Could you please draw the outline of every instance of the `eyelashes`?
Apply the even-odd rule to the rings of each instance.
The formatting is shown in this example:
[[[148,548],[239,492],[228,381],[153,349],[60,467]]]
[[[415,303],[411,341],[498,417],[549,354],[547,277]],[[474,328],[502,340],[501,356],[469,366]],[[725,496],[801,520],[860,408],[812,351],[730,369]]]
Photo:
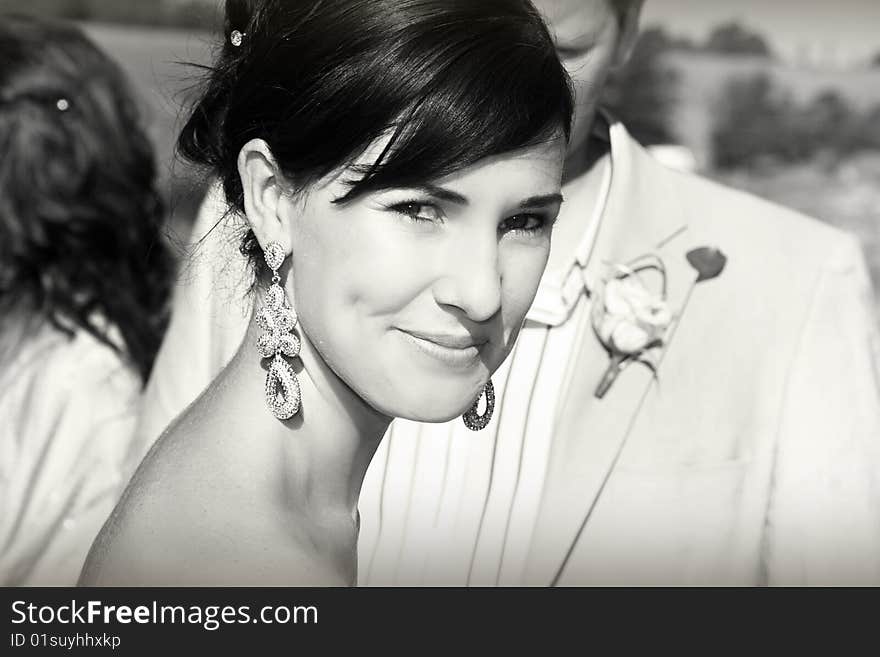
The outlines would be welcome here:
[[[522,213],[506,219],[499,225],[499,230],[503,232],[518,232],[530,234],[536,234],[542,232],[547,224],[547,217],[543,215],[534,213]]]
[[[413,200],[396,203],[387,207],[389,210],[417,222],[443,222],[442,214],[437,207],[432,204],[423,201]]]
[[[415,223],[442,225],[445,221],[445,217],[440,209],[434,203],[422,200],[413,199],[396,203],[386,206],[387,209]],[[551,222],[551,218],[545,214],[533,212],[523,212],[506,218],[500,222],[498,229],[501,234],[511,233],[532,236],[542,233]]]

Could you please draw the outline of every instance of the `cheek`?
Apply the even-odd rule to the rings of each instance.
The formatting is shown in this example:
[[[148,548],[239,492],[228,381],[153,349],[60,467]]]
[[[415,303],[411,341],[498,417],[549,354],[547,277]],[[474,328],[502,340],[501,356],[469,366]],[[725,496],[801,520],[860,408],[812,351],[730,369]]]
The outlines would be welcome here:
[[[550,240],[547,238],[530,245],[514,244],[503,247],[500,256],[500,266],[502,277],[502,318],[505,336],[505,346],[509,349],[535,297],[550,252]]]
[[[376,320],[381,324],[413,301],[427,285],[431,259],[429,251],[421,250],[392,230],[383,230],[381,220],[359,230],[353,230],[345,247],[340,250],[334,263],[335,272],[334,279],[338,292],[337,297],[340,302],[353,310],[361,320]]]
[[[409,304],[425,286],[426,257],[390,230],[384,230],[382,218],[344,214],[321,223],[316,217],[301,233],[297,242],[299,252],[294,254],[294,286],[297,308],[304,328],[318,348],[326,343],[325,349],[345,349],[353,343],[379,337],[395,313]]]

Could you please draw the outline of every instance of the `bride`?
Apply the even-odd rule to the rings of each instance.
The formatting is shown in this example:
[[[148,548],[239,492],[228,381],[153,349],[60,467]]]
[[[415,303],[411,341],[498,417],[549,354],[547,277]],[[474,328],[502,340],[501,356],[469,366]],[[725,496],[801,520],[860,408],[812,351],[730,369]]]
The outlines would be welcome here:
[[[357,502],[364,473],[390,421],[396,417],[439,423],[463,414],[468,427],[478,431],[490,420],[494,399],[490,376],[509,354],[537,288],[549,252],[551,228],[560,206],[561,175],[572,109],[569,82],[541,18],[527,0],[408,0],[263,2],[226,2],[226,41],[179,142],[183,154],[221,179],[229,209],[227,220],[243,222],[242,252],[253,264],[254,320],[231,363],[153,446],[93,546],[80,580],[86,585],[348,585],[356,583]]]

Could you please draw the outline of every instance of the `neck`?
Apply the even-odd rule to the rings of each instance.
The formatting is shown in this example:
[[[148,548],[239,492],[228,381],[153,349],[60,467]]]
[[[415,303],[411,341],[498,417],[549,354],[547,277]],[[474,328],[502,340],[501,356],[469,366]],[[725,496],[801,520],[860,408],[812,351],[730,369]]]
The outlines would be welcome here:
[[[606,149],[602,147],[600,142],[592,136],[592,127],[597,118],[594,110],[590,115],[590,119],[582,125],[590,126],[585,134],[572,134],[572,143],[567,153],[564,165],[563,184],[585,175],[591,175],[595,169],[594,165],[597,161],[604,154]]]
[[[230,432],[246,437],[248,459],[257,458],[253,470],[262,481],[269,484],[271,494],[292,512],[305,515],[322,524],[356,518],[359,493],[369,463],[391,420],[370,407],[336,376],[314,349],[299,327],[295,329],[302,342],[300,357],[289,360],[296,372],[301,391],[300,411],[287,421],[276,419],[265,402],[264,387],[269,360],[261,358],[255,346],[262,330],[252,321],[240,348],[218,382],[220,390],[234,391],[234,405],[242,411],[237,414],[243,421],[242,431]],[[262,306],[262,294],[257,294],[255,310]]]

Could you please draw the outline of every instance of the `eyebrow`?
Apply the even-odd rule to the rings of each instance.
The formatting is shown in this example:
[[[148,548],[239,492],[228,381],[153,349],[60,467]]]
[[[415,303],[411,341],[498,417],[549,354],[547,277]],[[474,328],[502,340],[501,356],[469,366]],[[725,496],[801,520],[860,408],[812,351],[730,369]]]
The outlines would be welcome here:
[[[423,184],[416,188],[438,199],[447,201],[462,205],[468,205],[468,199],[462,195],[442,187],[430,184]]]
[[[541,206],[555,204],[562,204],[564,200],[563,194],[558,193],[554,193],[552,194],[532,196],[525,199],[520,202],[521,207]]]
[[[428,184],[424,184],[415,188],[438,199],[443,200],[461,205],[467,205],[469,202],[465,196],[451,190],[436,185]],[[519,202],[519,207],[528,207],[541,206],[555,204],[562,204],[564,199],[560,193],[554,193],[550,194],[531,196]]]

